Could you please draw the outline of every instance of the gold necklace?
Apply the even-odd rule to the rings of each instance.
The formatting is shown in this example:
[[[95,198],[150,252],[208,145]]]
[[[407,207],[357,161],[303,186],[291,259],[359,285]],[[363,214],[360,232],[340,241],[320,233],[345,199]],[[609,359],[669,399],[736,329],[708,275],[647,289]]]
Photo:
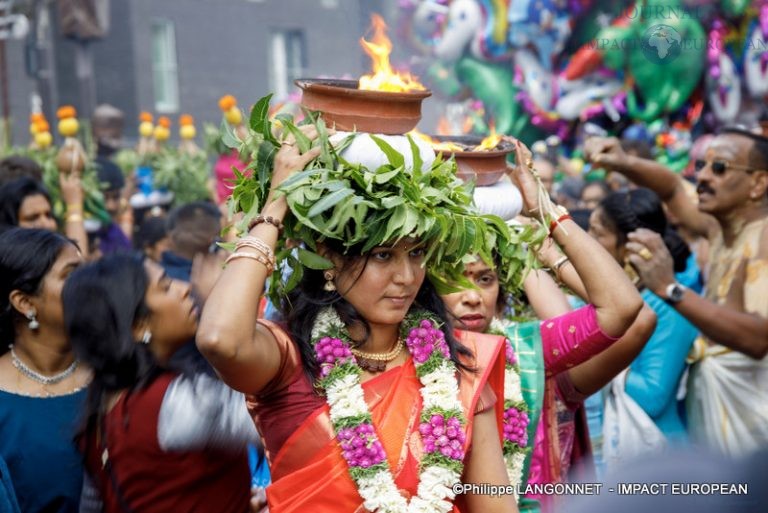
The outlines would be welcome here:
[[[386,364],[399,356],[405,346],[404,341],[399,337],[396,344],[393,349],[386,353],[366,353],[354,348],[351,349],[352,354],[356,357],[359,367],[371,373],[381,372],[386,369]]]

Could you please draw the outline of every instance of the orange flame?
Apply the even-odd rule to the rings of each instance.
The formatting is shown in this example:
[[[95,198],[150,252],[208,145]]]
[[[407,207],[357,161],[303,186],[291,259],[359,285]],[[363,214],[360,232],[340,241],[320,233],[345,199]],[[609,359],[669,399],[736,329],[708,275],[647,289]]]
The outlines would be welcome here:
[[[433,138],[428,135],[421,132],[416,129],[411,130],[408,134],[415,138],[420,138],[428,143],[437,151],[453,152],[460,151],[466,151],[465,149],[454,143],[448,141],[444,142],[439,141]]]
[[[492,124],[490,128],[490,133],[487,137],[482,140],[480,144],[475,147],[472,151],[478,151],[491,150],[495,149],[498,144],[502,141],[502,136],[495,132],[495,126]]]
[[[360,42],[364,50],[372,59],[374,74],[361,76],[359,83],[359,90],[372,90],[394,92],[403,92],[417,90],[425,90],[424,86],[413,76],[406,72],[400,73],[394,71],[391,66],[389,58],[392,50],[392,43],[386,34],[387,27],[382,17],[373,13],[372,20],[373,37],[371,41],[361,38]]]
[[[448,141],[439,141],[415,129],[407,133],[412,137],[422,139],[431,145],[436,151],[453,152],[471,152],[490,151],[495,149],[502,140],[502,136],[496,133],[493,125],[491,125],[491,134],[485,138],[477,145],[471,149],[454,142]]]

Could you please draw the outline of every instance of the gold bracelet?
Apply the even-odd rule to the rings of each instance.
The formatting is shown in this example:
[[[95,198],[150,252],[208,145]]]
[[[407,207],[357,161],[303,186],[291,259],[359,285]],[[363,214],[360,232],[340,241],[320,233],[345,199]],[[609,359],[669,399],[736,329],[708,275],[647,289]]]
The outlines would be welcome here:
[[[238,244],[236,247],[235,252],[245,249],[252,249],[263,255],[272,263],[273,267],[275,262],[275,257],[273,253],[269,248],[265,248],[261,246],[247,244],[243,245]]]
[[[257,237],[249,235],[240,238],[236,244],[236,251],[243,248],[252,248],[263,253],[274,262],[275,258],[272,248],[265,242],[261,239]]]
[[[66,204],[66,209],[67,211],[71,211],[82,212],[83,206],[82,208],[82,204]]]
[[[65,217],[65,221],[66,223],[75,222],[82,222],[83,218],[81,214],[79,213],[70,213],[72,214],[67,214]]]
[[[263,254],[259,253],[247,252],[234,252],[226,259],[225,263],[228,264],[232,261],[241,258],[246,258],[254,260],[260,263],[265,266],[268,275],[272,274],[274,268],[272,264],[268,258]]]

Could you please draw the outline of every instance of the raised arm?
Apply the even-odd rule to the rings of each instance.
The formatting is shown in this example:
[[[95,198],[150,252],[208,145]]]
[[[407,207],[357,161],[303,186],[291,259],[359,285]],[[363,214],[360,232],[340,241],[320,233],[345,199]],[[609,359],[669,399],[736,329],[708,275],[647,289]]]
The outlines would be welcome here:
[[[576,365],[569,370],[569,377],[577,391],[585,395],[589,395],[599,390],[631,363],[642,350],[654,331],[657,320],[653,310],[647,305],[643,303],[643,307],[635,320],[621,338],[610,345],[604,350],[585,361]],[[561,282],[578,296],[585,301],[589,300],[586,289],[574,267],[565,263],[556,270],[557,276]],[[543,264],[551,268],[561,257],[561,253],[551,245],[545,245],[538,255]]]
[[[64,225],[64,231],[66,236],[70,239],[76,242],[83,256],[87,257],[89,252],[87,232],[85,230],[83,213],[84,193],[80,176],[78,172],[71,172],[69,173],[59,173],[59,180],[62,199],[65,204]]]
[[[685,317],[707,337],[717,343],[756,359],[763,359],[768,353],[768,318],[755,312],[765,312],[766,290],[768,284],[768,229],[762,233],[760,246],[752,259],[743,261],[737,269],[724,304],[718,304],[703,297],[686,288],[681,299],[673,305],[678,312]],[[630,259],[648,288],[661,298],[667,299],[667,287],[675,282],[671,256],[660,236],[651,230],[641,229],[629,234],[627,249],[631,251]],[[646,247],[651,253],[651,259],[641,258],[640,251]]]
[[[718,227],[714,218],[699,211],[697,207],[685,191],[682,184],[682,178],[675,173],[656,161],[628,155],[622,150],[619,139],[613,138],[591,137],[585,143],[585,155],[588,160],[608,170],[617,172],[622,174],[638,185],[653,190],[664,202],[672,213],[680,222],[684,226],[700,236],[708,236]]]
[[[536,315],[540,319],[546,319],[559,316],[572,310],[565,295],[548,273],[542,270],[532,270],[525,279],[523,285],[528,300]]]
[[[589,302],[596,308],[598,325],[608,336],[621,336],[635,320],[643,302],[635,288],[615,261],[604,249],[601,245],[569,218],[564,218],[555,227],[551,236],[565,254],[583,282]],[[526,165],[530,158],[530,151],[518,142],[517,164],[513,171],[513,178],[521,191],[524,202],[524,212],[537,213],[540,207],[538,189],[532,174]]]
[[[259,302],[268,276],[265,265],[251,258],[237,258],[228,264],[211,291],[203,310],[197,336],[197,346],[228,385],[237,390],[247,393],[258,393],[277,375],[280,363],[280,352],[276,340],[269,330],[256,324]],[[279,220],[285,218],[288,208],[284,197],[275,198],[274,189],[293,173],[301,170],[313,159],[319,155],[320,149],[315,148],[302,155],[290,137],[277,153],[275,158],[272,188],[261,214]],[[278,236],[277,228],[270,224],[262,223],[252,228],[249,234],[260,239],[274,250]],[[312,125],[301,128],[310,139],[316,137],[316,131]]]

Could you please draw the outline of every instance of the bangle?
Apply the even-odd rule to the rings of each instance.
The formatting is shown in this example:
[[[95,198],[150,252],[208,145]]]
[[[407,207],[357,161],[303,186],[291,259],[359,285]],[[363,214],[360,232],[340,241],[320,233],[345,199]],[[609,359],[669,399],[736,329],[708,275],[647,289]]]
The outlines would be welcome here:
[[[569,258],[567,256],[563,255],[553,264],[551,268],[555,274],[556,278],[560,281],[562,281],[560,274],[560,270],[562,266],[569,262]]]
[[[225,264],[228,264],[232,261],[241,258],[246,258],[254,260],[260,263],[265,266],[268,275],[272,274],[274,268],[271,262],[268,257],[261,253],[247,252],[235,252],[226,259]]]
[[[82,204],[66,204],[66,209],[67,211],[71,211],[82,212]]]
[[[568,220],[572,220],[572,217],[566,212],[558,218],[557,219],[552,221],[549,226],[549,236],[551,237],[554,231],[563,221]]]
[[[249,225],[248,229],[249,231],[258,225],[263,223],[271,225],[278,229],[278,232],[282,232],[284,225],[280,220],[270,216],[259,215],[253,219]]]
[[[79,213],[68,213],[65,217],[65,221],[66,223],[75,222],[82,222],[83,218],[81,214]]]
[[[237,241],[235,251],[245,248],[251,248],[265,255],[272,263],[273,267],[274,267],[275,258],[274,253],[271,247],[258,237],[248,235],[241,238]]]

